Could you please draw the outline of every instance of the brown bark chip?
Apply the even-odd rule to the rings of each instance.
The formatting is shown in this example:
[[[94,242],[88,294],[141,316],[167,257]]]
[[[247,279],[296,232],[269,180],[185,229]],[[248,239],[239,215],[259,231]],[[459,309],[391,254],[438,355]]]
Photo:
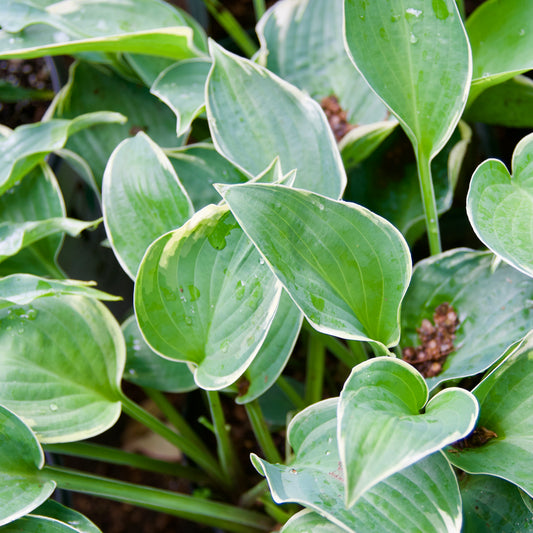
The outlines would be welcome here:
[[[325,113],[331,128],[338,143],[350,130],[356,127],[348,122],[346,111],[341,108],[338,99],[335,95],[331,95],[322,99],[320,104]]]

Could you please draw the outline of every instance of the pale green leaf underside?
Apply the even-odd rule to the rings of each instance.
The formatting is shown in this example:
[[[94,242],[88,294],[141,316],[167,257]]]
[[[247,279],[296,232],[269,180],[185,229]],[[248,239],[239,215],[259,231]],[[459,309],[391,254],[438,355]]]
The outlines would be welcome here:
[[[403,237],[390,223],[357,205],[336,201],[305,191],[291,189],[280,185],[247,184],[224,188],[223,195],[241,225],[265,258],[292,298],[316,329],[345,338],[360,340],[373,340],[388,346],[396,344],[399,338],[398,317],[400,304],[410,279],[411,268],[409,251]]]
[[[467,199],[467,212],[471,223],[478,237],[497,255],[526,275],[533,277],[533,134],[529,134],[519,142],[513,155],[513,175],[511,176],[503,163],[498,160],[487,160],[478,167],[472,177]]]
[[[485,370],[498,360],[509,345],[521,338],[533,327],[533,309],[525,305],[527,301],[533,299],[533,280],[502,262],[494,269],[494,254],[458,248],[417,263],[402,308],[401,322],[402,328],[402,347],[417,346],[420,342],[416,329],[420,327],[423,319],[433,320],[433,314],[437,306],[445,302],[452,305],[458,315],[459,323],[454,342],[455,351],[448,355],[440,374],[426,380],[430,389],[445,381],[477,374]],[[479,350],[479,339],[483,339],[483,349]]]
[[[124,322],[122,327],[126,343],[127,356],[124,374],[124,379],[143,387],[148,387],[167,392],[187,392],[196,388],[193,375],[187,364],[164,358],[154,352],[147,344],[139,330],[135,317],[134,315]]]
[[[326,118],[320,107],[312,98],[259,65],[230,53],[211,42],[211,51],[214,63],[208,78],[206,110],[213,141],[218,151],[232,162],[253,176],[263,172],[278,155],[284,175],[297,168],[296,187],[314,191],[336,199],[342,195],[346,182],[345,173],[336,143]]]
[[[308,533],[312,531],[314,533],[342,533],[347,530],[334,524],[317,513],[309,510],[303,510],[292,516],[284,525],[281,531],[283,533]]]
[[[20,517],[36,508],[51,495],[55,488],[55,482],[49,481],[42,483],[38,483],[31,479],[42,467],[44,463],[44,455],[38,442],[31,430],[13,413],[4,407],[0,405],[0,434],[2,438],[0,442],[0,525],[3,525]]]
[[[41,442],[66,442],[88,438],[104,431],[115,423],[121,411],[119,383],[123,372],[125,357],[124,340],[118,324],[104,305],[93,299],[80,296],[63,295],[59,298],[53,297],[38,298],[28,305],[14,306],[0,310],[0,342],[2,349],[0,356],[2,371],[0,378],[0,402],[18,414],[35,432]]]
[[[343,24],[343,0],[286,0],[277,3],[261,18],[256,29],[261,45],[260,56],[266,55],[266,66],[269,70],[307,93],[319,102],[325,97],[335,95],[346,112],[350,123],[362,125],[378,122],[386,119],[388,112],[361,76],[356,73],[344,48],[344,43],[341,29]]]
[[[448,462],[438,453],[426,458],[379,483],[365,493],[353,507],[347,509],[344,504],[344,480],[337,444],[336,432],[337,424],[336,415],[338,400],[334,398],[317,403],[298,414],[289,425],[289,440],[297,456],[290,466],[270,464],[256,456],[251,456],[255,467],[267,477],[275,502],[296,502],[317,512],[346,531],[384,531],[395,533],[428,532],[459,533],[461,525],[461,505],[456,478]]]
[[[135,137],[124,141],[115,149],[107,164],[102,185],[103,214],[107,234],[114,252],[122,267],[131,278],[135,279],[139,265],[148,246],[158,237],[181,226],[193,214],[193,207],[170,162],[161,149],[146,134],[139,132]]]
[[[447,456],[452,463],[467,472],[477,474],[488,474],[502,478],[517,485],[533,498],[533,397],[531,393],[531,384],[533,377],[533,333],[530,333],[506,359],[472,391],[479,399],[481,411],[478,425],[496,433],[497,437],[490,440],[482,446],[475,448],[467,448],[460,450],[449,448]]]
[[[182,227],[161,237],[150,246],[140,267],[135,288],[135,310],[140,329],[148,343],[155,351],[169,358],[195,364],[195,380],[198,386],[207,389],[220,389],[230,385],[244,372],[256,355],[267,333],[278,304],[281,288],[227,208],[210,205],[199,212]]]
[[[416,148],[429,158],[439,152],[453,132],[465,105],[470,84],[472,66],[469,45],[461,19],[454,0],[395,0],[386,3],[357,0],[345,0],[345,29],[348,51],[355,65],[373,89],[397,117]]]

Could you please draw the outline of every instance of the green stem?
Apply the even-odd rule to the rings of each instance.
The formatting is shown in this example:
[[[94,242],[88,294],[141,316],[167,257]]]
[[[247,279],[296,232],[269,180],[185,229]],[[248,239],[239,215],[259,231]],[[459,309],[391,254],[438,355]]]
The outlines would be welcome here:
[[[322,399],[325,364],[325,348],[321,339],[316,335],[311,334],[308,339],[308,346],[306,374],[305,400],[310,405],[319,401]]]
[[[229,435],[229,428],[226,423],[218,391],[206,391],[217,442],[217,447],[220,461],[225,477],[232,487],[238,486],[243,477],[241,466],[234,447],[231,442]]]
[[[308,332],[310,336],[314,336],[318,338],[323,345],[340,361],[345,364],[349,368],[351,368],[360,362],[357,357],[355,357],[351,350],[346,347],[340,340],[332,336],[321,333],[315,330],[308,322],[304,322],[304,329]]]
[[[192,442],[168,428],[165,424],[136,404],[124,395],[121,398],[124,412],[178,448],[201,468],[215,481],[223,487],[229,488],[229,482],[221,472],[217,461],[211,454],[207,453],[200,449]]]
[[[44,449],[48,452],[67,455],[119,465],[124,465],[152,472],[171,475],[181,478],[184,478],[199,483],[206,483],[206,478],[205,474],[195,468],[165,461],[158,460],[141,455],[124,451],[119,449],[85,442],[72,442],[74,443],[56,444],[50,444],[44,445]]]
[[[253,511],[243,509],[230,505],[211,501],[177,493],[105,478],[63,468],[46,466],[40,471],[39,476],[42,481],[54,480],[59,488],[93,495],[150,509],[211,526],[215,526],[235,533],[258,533],[264,531],[271,531],[273,526],[272,521],[263,515]]]
[[[255,400],[244,405],[251,424],[253,431],[266,459],[271,463],[283,463],[281,456],[273,441],[272,437],[265,421],[259,404],[257,400]]]
[[[366,351],[364,346],[363,341],[348,340],[347,342],[350,349],[353,355],[355,364],[354,366],[363,362],[368,359],[368,355]]]
[[[435,195],[431,173],[431,164],[429,158],[420,148],[417,154],[417,166],[420,186],[424,210],[430,250],[431,255],[435,255],[441,253],[442,249],[441,247],[438,216]]]
[[[239,506],[244,508],[248,508],[253,506],[257,500],[261,498],[268,490],[268,484],[265,478],[263,480],[253,487],[241,495],[239,499]]]
[[[257,21],[263,16],[266,10],[265,1],[266,0],[253,0],[255,16]]]
[[[257,47],[254,42],[235,18],[223,5],[219,0],[203,0],[209,12],[218,23],[222,26],[235,42],[248,57],[252,57],[257,52]]]
[[[291,402],[298,410],[302,410],[306,408],[307,404],[303,398],[298,393],[284,376],[280,375],[277,380],[277,383],[279,387],[288,398]]]

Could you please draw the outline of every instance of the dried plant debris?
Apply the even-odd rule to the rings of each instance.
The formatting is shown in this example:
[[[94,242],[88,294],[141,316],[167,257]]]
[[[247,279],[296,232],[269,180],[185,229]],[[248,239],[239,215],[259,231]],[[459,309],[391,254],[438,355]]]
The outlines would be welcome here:
[[[452,306],[447,303],[442,303],[435,310],[433,317],[433,324],[429,319],[424,319],[417,330],[421,345],[414,347],[405,347],[402,352],[403,360],[411,364],[426,378],[437,376],[441,371],[447,356],[455,350],[454,341],[455,337],[455,333],[459,325],[459,321],[456,313]]]
[[[350,130],[356,127],[348,122],[346,111],[341,108],[338,99],[335,95],[331,95],[322,99],[320,104],[325,113],[331,128],[338,143]]]
[[[484,427],[477,428],[466,437],[463,439],[459,440],[452,444],[453,447],[459,450],[470,448],[477,448],[482,446],[494,438],[499,437],[496,433]]]

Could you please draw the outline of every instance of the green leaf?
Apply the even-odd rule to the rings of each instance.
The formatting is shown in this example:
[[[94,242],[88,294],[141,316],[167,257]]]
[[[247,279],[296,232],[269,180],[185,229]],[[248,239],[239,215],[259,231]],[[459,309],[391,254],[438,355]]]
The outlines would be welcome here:
[[[297,341],[303,319],[303,315],[295,305],[285,291],[283,290],[276,313],[266,337],[257,355],[245,372],[242,378],[245,388],[235,399],[238,404],[243,404],[253,401],[272,387],[285,367]]]
[[[533,59],[531,52],[533,45],[533,31],[529,23],[533,17],[533,5],[529,2],[524,2],[520,0],[491,0],[482,4],[467,20],[466,26],[472,49],[473,61],[473,73],[472,86],[469,100],[473,101],[482,91],[491,86],[505,81],[519,74],[527,71],[533,68]]]
[[[135,315],[125,321],[122,326],[123,333],[126,341],[127,358],[123,379],[143,387],[147,387],[167,392],[187,392],[196,389],[193,375],[186,364],[164,358],[152,350],[145,341],[138,327]]]
[[[410,279],[411,267],[409,250],[400,233],[388,222],[358,205],[333,200],[305,191],[291,189],[280,185],[258,184],[245,184],[219,188],[238,221],[265,258],[292,298],[316,330],[344,338],[359,340],[372,340],[387,346],[395,345],[399,339],[399,307]]]
[[[49,0],[29,4],[23,0],[12,0],[0,6],[0,19],[2,23],[0,34],[0,56],[7,58],[17,57],[24,58],[95,51],[108,52],[136,52],[180,59],[201,55],[202,51],[194,46],[206,38],[196,35],[200,30],[198,24],[191,27],[182,12],[165,3],[152,0],[138,0],[126,10],[120,0],[98,0],[90,2],[64,2]]]
[[[427,380],[430,390],[445,381],[475,375],[487,369],[498,360],[509,345],[521,338],[533,327],[533,309],[525,304],[533,298],[533,280],[504,264],[494,264],[494,255],[484,252],[476,252],[465,249],[456,249],[419,262],[415,267],[411,283],[402,306],[402,347],[417,346],[420,342],[417,330],[425,319],[432,320],[435,309],[442,303],[449,303],[457,313],[459,324],[454,342],[455,350],[447,357],[441,373]],[[484,343],[480,351],[480,338]]]
[[[463,505],[463,533],[484,533],[488,530],[501,533],[533,533],[533,515],[523,502],[518,488],[510,483],[496,477],[483,475],[465,475],[460,482],[461,494]]]
[[[63,522],[71,527],[79,533],[101,533],[100,529],[86,517],[80,513],[74,510],[64,506],[53,500],[49,499],[31,513],[32,516],[48,517]]]
[[[213,66],[208,78],[206,109],[212,137],[217,150],[237,166],[254,176],[262,172],[277,155],[279,157],[284,175],[294,169],[298,170],[295,186],[317,192],[336,199],[342,195],[346,182],[346,177],[336,143],[326,118],[319,105],[301,91],[254,63],[230,53],[211,41],[211,53],[213,57]]]
[[[37,101],[41,100],[45,101],[52,100],[55,94],[53,91],[45,89],[41,90],[37,89],[31,89],[14,85],[5,80],[0,80],[0,100],[4,103],[12,103],[24,100],[33,100]]]
[[[205,87],[208,74],[212,63],[206,59],[191,59],[171,66],[162,72],[151,87],[151,92],[170,107],[177,117],[177,135],[181,136],[188,132],[194,119],[205,109]]]
[[[104,305],[92,298],[66,295],[59,298],[45,297],[33,300],[31,304],[0,309],[0,363],[2,370],[0,377],[0,402],[26,421],[36,434],[41,442],[66,442],[88,438],[104,431],[116,422],[121,410],[119,383],[123,372],[125,356],[124,340],[118,324]]]
[[[440,452],[427,457],[376,485],[363,495],[353,507],[347,509],[344,504],[343,474],[337,447],[337,397],[314,404],[297,415],[288,426],[288,439],[297,456],[290,466],[272,465],[252,454],[252,463],[261,474],[266,475],[273,498],[277,503],[296,502],[315,511],[343,529],[349,531],[381,531],[395,533],[435,532],[450,533],[459,533],[461,526],[461,502],[456,478],[449,464]]]
[[[15,255],[24,248],[44,238],[59,232],[75,237],[85,230],[95,228],[100,222],[100,220],[86,222],[65,217],[44,220],[23,222],[6,222],[0,223],[0,263],[11,256]]]
[[[278,304],[281,288],[227,208],[211,205],[196,214],[182,227],[161,237],[150,246],[140,266],[135,287],[135,310],[140,329],[151,348],[168,358],[191,363],[195,366],[195,380],[198,386],[210,390],[223,389],[238,379],[254,359],[266,336]]]
[[[1,529],[2,533],[75,533],[81,531],[60,521],[51,518],[39,516],[28,515],[15,521],[5,526]]]
[[[509,127],[533,128],[533,80],[525,76],[517,76],[505,82],[491,87],[482,93],[465,112],[465,120],[472,122],[481,122]]]
[[[347,112],[348,120],[351,124],[367,124],[385,120],[388,115],[387,110],[362,77],[355,73],[353,67],[344,47],[343,35],[339,30],[343,24],[343,0],[316,0],[312,1],[290,0],[276,3],[261,19],[256,28],[261,45],[260,58],[264,56],[265,66],[272,72],[301,89],[320,102],[323,98],[333,95],[337,97],[342,108]]]
[[[501,160],[490,159],[479,165],[472,177],[467,198],[467,214],[474,230],[483,243],[504,260],[528,276],[533,277],[533,229],[533,133],[522,139],[515,148],[512,160],[512,177]]]
[[[134,279],[143,256],[147,248],[156,238],[182,225],[193,213],[193,207],[171,164],[159,146],[152,141],[146,134],[140,132],[133,138],[124,140],[113,152],[107,164],[102,185],[103,212],[106,231],[113,250],[121,266],[130,277]]]
[[[6,408],[0,405],[0,526],[23,516],[37,507],[51,495],[55,488],[55,481],[36,482],[32,477],[44,466],[44,454],[35,436],[26,424],[13,413]]]
[[[308,533],[312,531],[314,533],[342,533],[346,531],[345,529],[339,527],[317,513],[309,510],[303,510],[294,515],[286,522],[281,531],[283,533]]]
[[[533,416],[531,386],[533,375],[533,331],[525,338],[498,367],[494,370],[472,391],[480,402],[480,415],[477,427],[486,429],[495,433],[497,437],[492,438],[479,447],[467,447],[462,449],[448,448],[447,458],[456,466],[469,473],[478,474],[488,474],[499,477],[517,485],[533,498]]]
[[[146,86],[151,87],[159,75],[167,68],[176,63],[173,59],[140,54],[123,54],[128,64]]]
[[[70,120],[54,120],[19,126],[8,136],[0,139],[0,195],[16,184],[51,152],[64,147],[68,137],[81,130],[92,126],[96,124],[124,122],[125,118],[118,113],[100,112],[78,116]]]
[[[346,491],[346,506],[351,507],[364,493],[384,479],[442,448],[468,435],[474,427],[478,414],[477,402],[470,392],[457,388],[450,388],[440,392],[428,402],[428,388],[421,375],[409,364],[399,360],[386,357],[379,357],[360,364],[353,369],[341,392],[338,411],[339,427],[338,433],[339,449],[344,475]]]
[[[84,158],[90,165],[97,182],[101,184],[103,173],[107,162],[113,150],[124,139],[140,131],[147,133],[159,146],[176,147],[182,144],[181,140],[176,138],[175,119],[173,114],[166,105],[149,93],[149,89],[124,79],[107,67],[82,62],[71,65],[69,81],[56,98],[49,113],[61,118],[72,118],[86,112],[106,110],[116,111],[127,117],[128,121],[124,124],[102,125],[77,134],[68,140],[66,147]]]
[[[455,128],[465,105],[470,84],[472,66],[468,40],[454,0],[434,0],[430,3],[426,0],[394,0],[385,4],[358,0],[345,0],[345,28],[348,51],[355,65],[373,89],[397,117],[415,148],[415,153],[423,153],[429,160],[443,148]]]
[[[224,183],[233,184],[247,182],[249,177],[218,153],[211,144],[202,143],[185,146],[179,149],[166,152],[180,180],[184,186],[195,208],[199,210],[210,204],[217,204],[220,200],[220,194],[213,188],[214,183]]]

